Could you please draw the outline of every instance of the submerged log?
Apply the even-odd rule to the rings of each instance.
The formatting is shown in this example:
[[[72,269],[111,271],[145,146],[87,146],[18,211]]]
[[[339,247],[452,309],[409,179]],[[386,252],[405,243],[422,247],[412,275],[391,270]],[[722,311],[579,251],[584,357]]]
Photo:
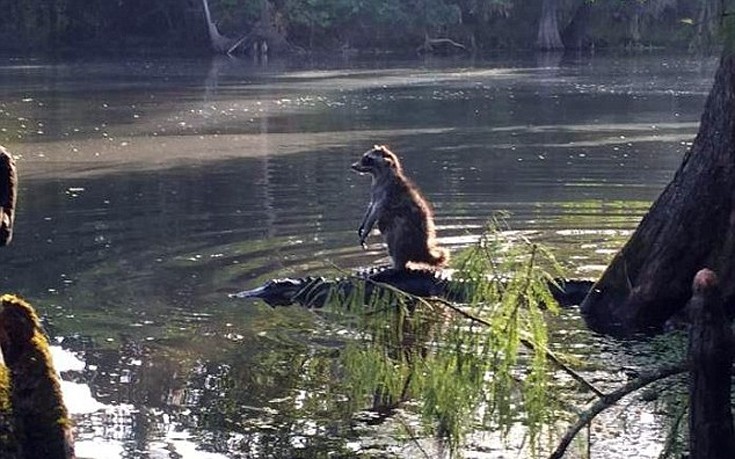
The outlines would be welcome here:
[[[12,238],[17,194],[17,174],[14,160],[10,154],[4,147],[0,146],[0,247],[9,244]]]
[[[690,446],[689,455],[690,459],[722,459],[731,458],[735,449],[735,434],[731,409],[731,371],[733,359],[733,339],[730,320],[726,318],[717,277],[713,271],[704,268],[696,274],[693,284],[693,295],[686,309],[693,321],[689,335],[688,356],[690,364],[689,411]]]
[[[8,438],[0,437],[0,451],[3,458],[19,458],[70,459],[75,457],[73,445],[71,420],[63,402],[59,380],[52,362],[48,342],[43,332],[39,319],[31,305],[15,296],[4,295],[0,297],[0,349],[6,365],[0,365],[0,413],[6,413],[6,422],[0,425],[0,432],[7,432],[11,434]],[[3,374],[9,375],[9,379],[2,380]],[[1,398],[9,393],[9,401]],[[11,422],[7,424],[7,416]]]
[[[582,311],[590,327],[602,332],[623,335],[659,330],[668,318],[683,308],[692,294],[691,280],[701,266],[709,266],[720,274],[721,288],[728,304],[735,296],[735,184],[735,54],[726,51],[715,76],[715,81],[706,103],[698,134],[675,176],[655,202],[630,239],[616,256],[582,304]]]

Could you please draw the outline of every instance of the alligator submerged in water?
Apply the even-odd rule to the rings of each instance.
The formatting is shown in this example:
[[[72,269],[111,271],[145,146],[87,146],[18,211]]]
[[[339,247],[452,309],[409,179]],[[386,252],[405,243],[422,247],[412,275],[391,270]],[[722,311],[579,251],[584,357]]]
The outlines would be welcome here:
[[[230,298],[252,298],[262,300],[273,307],[297,304],[304,307],[317,308],[323,307],[329,297],[336,292],[344,297],[356,292],[356,287],[364,288],[364,295],[366,299],[379,290],[397,289],[418,297],[438,297],[454,302],[465,302],[471,291],[472,281],[454,280],[440,271],[430,270],[397,270],[383,267],[357,271],[353,276],[331,278],[310,276],[306,277],[275,279],[268,281],[260,287],[231,294]],[[579,305],[593,285],[593,281],[583,280],[556,279],[548,284],[551,292],[561,306]]]

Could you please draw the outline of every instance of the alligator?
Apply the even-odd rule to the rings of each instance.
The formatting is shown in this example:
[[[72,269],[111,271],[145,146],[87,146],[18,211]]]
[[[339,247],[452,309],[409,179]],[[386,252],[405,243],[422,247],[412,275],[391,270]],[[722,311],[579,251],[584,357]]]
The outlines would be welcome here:
[[[395,289],[423,298],[436,297],[459,303],[466,302],[472,290],[472,281],[454,280],[440,270],[418,269],[398,270],[388,267],[376,267],[357,271],[351,276],[330,278],[313,276],[290,278],[273,279],[254,289],[243,291],[228,295],[232,298],[243,298],[260,299],[272,307],[285,306],[296,304],[309,308],[321,308],[335,292],[343,297],[355,292],[358,285],[364,285],[364,295],[366,299],[379,290],[390,291]],[[556,301],[563,307],[580,304],[593,285],[593,281],[556,278],[549,282],[549,289]]]

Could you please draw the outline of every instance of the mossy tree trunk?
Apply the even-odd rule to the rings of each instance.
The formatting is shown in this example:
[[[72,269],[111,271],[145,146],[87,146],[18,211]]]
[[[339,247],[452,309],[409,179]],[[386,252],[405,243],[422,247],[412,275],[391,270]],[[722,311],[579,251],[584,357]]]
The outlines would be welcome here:
[[[614,259],[582,304],[582,310],[590,326],[604,332],[627,335],[659,328],[675,313],[683,307],[692,293],[690,282],[699,269],[707,267],[719,273],[723,294],[729,303],[735,296],[735,58],[731,46],[727,46],[715,76],[715,82],[707,100],[699,131],[674,178],[655,202],[630,239]]]
[[[543,0],[541,17],[539,23],[538,35],[536,45],[538,49],[545,50],[560,50],[564,48],[559,31],[558,22],[558,0]]]
[[[7,245],[12,238],[17,194],[17,174],[14,161],[10,153],[0,145],[0,247]]]
[[[1,295],[0,300],[0,350],[5,363],[0,368],[0,413],[5,409],[6,414],[0,427],[0,432],[13,434],[0,438],[0,457],[11,459],[14,451],[20,451],[23,459],[75,459],[71,420],[64,404],[58,376],[53,366],[48,341],[42,329],[39,317],[29,303],[13,295]],[[11,412],[7,415],[8,406]]]

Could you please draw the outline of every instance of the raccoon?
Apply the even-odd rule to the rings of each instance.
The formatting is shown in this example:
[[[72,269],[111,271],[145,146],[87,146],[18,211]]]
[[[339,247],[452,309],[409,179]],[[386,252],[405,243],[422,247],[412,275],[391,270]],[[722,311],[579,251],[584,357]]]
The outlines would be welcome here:
[[[371,201],[358,231],[361,245],[365,248],[365,240],[376,222],[387,245],[394,269],[401,270],[406,269],[409,263],[432,267],[444,267],[450,258],[446,250],[438,247],[436,243],[432,209],[430,205],[410,179],[405,176],[398,157],[385,147],[376,145],[351,166],[354,171],[372,176]]]

